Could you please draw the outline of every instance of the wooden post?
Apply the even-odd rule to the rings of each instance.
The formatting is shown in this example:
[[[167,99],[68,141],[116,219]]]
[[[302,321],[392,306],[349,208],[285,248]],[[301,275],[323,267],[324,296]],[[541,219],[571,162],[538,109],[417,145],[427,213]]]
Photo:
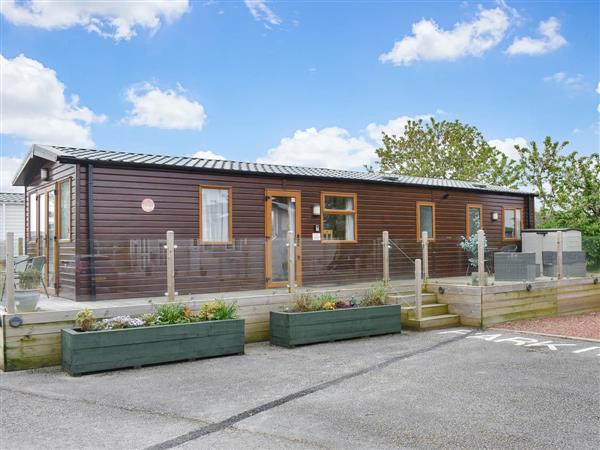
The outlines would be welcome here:
[[[167,251],[167,290],[166,294],[169,302],[174,302],[177,294],[175,290],[175,270],[174,251],[176,247],[174,244],[174,231],[166,231],[166,243],[165,247]]]
[[[421,246],[422,244],[423,278],[425,281],[429,278],[428,265],[428,235],[427,231],[423,231],[422,233]]]
[[[484,230],[479,229],[477,233],[478,241],[478,266],[479,286],[485,286],[486,284],[485,257],[485,234]]]
[[[6,235],[6,241],[5,246],[6,250],[5,261],[5,281],[6,303],[6,311],[9,313],[15,313],[15,301],[14,296],[15,292],[14,277],[14,233],[9,231]]]
[[[382,241],[383,249],[383,283],[385,287],[389,286],[390,277],[389,272],[389,231],[383,231]]]
[[[556,278],[559,279],[563,278],[563,240],[562,231],[557,231],[557,250],[556,265],[557,263],[556,272]]]
[[[421,267],[422,261],[419,259],[415,259],[415,301],[416,317],[420,322],[422,315],[422,290]]]
[[[21,237],[19,237],[18,240],[18,255],[20,256],[24,255],[24,239]]]
[[[287,234],[288,260],[288,292],[293,293],[295,289],[295,282],[296,284],[295,275],[295,247],[296,245],[295,240],[294,231],[290,230]]]

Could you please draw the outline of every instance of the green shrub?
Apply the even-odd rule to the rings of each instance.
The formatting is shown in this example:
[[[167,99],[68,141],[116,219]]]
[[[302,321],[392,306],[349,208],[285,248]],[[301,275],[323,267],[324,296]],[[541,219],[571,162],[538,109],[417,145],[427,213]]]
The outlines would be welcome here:
[[[172,324],[183,323],[185,318],[184,312],[185,310],[185,305],[178,303],[169,303],[165,304],[157,305],[156,310],[156,322],[163,324]]]
[[[19,285],[20,290],[33,290],[39,288],[40,277],[40,273],[35,267],[30,267],[21,272],[17,274]]]
[[[203,304],[198,315],[200,320],[226,320],[235,319],[237,315],[238,306],[235,302],[228,304],[221,300],[217,299],[212,302],[207,303]]]
[[[75,324],[77,328],[81,329],[81,331],[90,331],[96,329],[96,319],[92,311],[86,308],[78,312],[75,317]]]
[[[587,263],[587,267],[588,271],[595,273],[600,272],[600,236],[582,236],[582,248],[586,253]]]
[[[314,294],[307,292],[301,292],[294,295],[293,299],[292,310],[294,312],[305,312],[312,311],[312,305],[315,299]]]
[[[387,299],[389,294],[388,288],[382,283],[372,287],[366,291],[363,297],[360,302],[360,306],[371,306],[382,305],[386,304]]]

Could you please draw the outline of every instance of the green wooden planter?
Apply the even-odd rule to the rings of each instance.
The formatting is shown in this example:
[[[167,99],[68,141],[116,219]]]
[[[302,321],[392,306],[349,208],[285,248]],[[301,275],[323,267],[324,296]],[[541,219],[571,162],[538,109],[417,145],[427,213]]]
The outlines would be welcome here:
[[[353,338],[401,332],[400,305],[385,305],[381,306],[362,307],[323,311],[293,313],[289,312],[270,312],[270,342],[275,345],[287,347],[293,347],[297,345],[340,340]]]
[[[61,329],[62,368],[72,375],[120,368],[137,367],[152,364],[244,353],[244,319],[200,322],[195,323],[85,332],[69,329]]]

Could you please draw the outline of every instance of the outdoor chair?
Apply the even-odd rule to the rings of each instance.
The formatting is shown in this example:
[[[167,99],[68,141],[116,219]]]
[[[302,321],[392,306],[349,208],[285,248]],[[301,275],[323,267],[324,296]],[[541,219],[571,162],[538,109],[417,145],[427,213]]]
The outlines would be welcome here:
[[[42,256],[32,257],[28,265],[28,268],[31,267],[35,268],[38,272],[40,277],[40,281],[48,298],[50,298],[43,278],[43,270],[45,266],[46,262],[46,257]]]

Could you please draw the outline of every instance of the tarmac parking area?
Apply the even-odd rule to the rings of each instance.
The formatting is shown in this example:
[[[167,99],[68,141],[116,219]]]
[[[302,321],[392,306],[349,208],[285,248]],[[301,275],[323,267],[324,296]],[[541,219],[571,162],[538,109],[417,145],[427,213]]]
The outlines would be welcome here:
[[[552,338],[503,330],[478,330],[461,328],[419,333],[408,333],[285,349],[262,343],[247,345],[243,355],[96,374],[72,378],[57,368],[1,374],[0,379],[0,448],[220,448],[224,449],[253,448],[293,449],[326,448],[600,448],[600,343]]]

